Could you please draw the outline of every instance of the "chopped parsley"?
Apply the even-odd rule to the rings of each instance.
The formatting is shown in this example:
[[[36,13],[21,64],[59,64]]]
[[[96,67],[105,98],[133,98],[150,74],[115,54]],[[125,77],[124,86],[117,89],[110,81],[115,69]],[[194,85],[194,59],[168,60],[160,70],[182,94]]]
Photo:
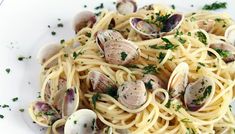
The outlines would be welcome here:
[[[56,33],[57,32],[53,31],[52,30],[51,35],[55,36],[53,35],[56,35]]]
[[[150,83],[154,81],[151,79],[146,83],[144,83],[146,88],[148,89],[152,89],[153,87],[152,83]]]
[[[199,31],[198,32],[197,31],[195,35],[199,38],[198,39],[199,41],[206,45],[209,44],[207,42],[207,38],[205,34],[203,32]]]
[[[179,111],[182,107],[182,105],[176,105],[176,109],[174,110]]]
[[[175,5],[173,4],[171,5],[172,9],[175,9]]]
[[[100,98],[101,100],[101,97],[99,93],[97,93],[92,96],[92,102],[95,109],[96,107],[96,103]]]
[[[111,86],[108,88],[107,87],[106,94],[107,94],[113,97],[114,98],[118,98],[117,91],[117,87]]]
[[[146,74],[153,74],[157,73],[156,68],[156,66],[151,64],[152,65],[145,66],[143,69],[143,73]]]
[[[4,117],[4,116],[0,114],[0,118],[3,119]]]
[[[77,52],[79,53],[73,52],[73,58],[75,59],[80,55],[84,54],[84,52],[82,51]]]
[[[169,101],[165,104],[165,107],[170,108],[171,104],[171,100],[167,100]]]
[[[18,97],[16,97],[11,100],[14,102],[18,100]]]
[[[197,133],[193,130],[195,129],[189,128],[187,128],[187,130],[186,134],[195,134]]]
[[[160,49],[169,50],[167,49],[173,50],[179,46],[177,45],[175,45],[170,42],[167,38],[160,38],[166,43],[165,46],[151,45],[148,47],[155,49]]]
[[[19,61],[23,61],[25,59],[31,59],[31,56],[28,57],[20,56],[18,58]]]
[[[100,3],[100,5],[96,7],[95,6],[95,10],[102,9],[104,8],[104,4],[102,3]]]
[[[164,53],[160,52],[158,57],[157,58],[159,61],[160,64],[165,57],[166,55],[166,53]]]
[[[205,64],[201,62],[198,62],[199,65],[204,66],[205,66]]]
[[[206,86],[205,92],[204,90],[203,95],[194,100],[192,100],[193,104],[197,105],[201,104],[201,103],[205,98],[211,94],[212,86],[211,85],[207,87]]]
[[[126,52],[121,52],[121,60],[124,61],[128,55]]]
[[[9,69],[11,68],[6,68],[5,71],[9,74],[11,70]]]
[[[78,121],[74,120],[74,124],[77,124],[77,122]]]
[[[211,4],[208,4],[204,5],[202,9],[205,10],[212,10],[223,9],[227,8],[227,3],[225,2],[215,2]]]
[[[61,23],[57,24],[57,27],[61,27],[65,26]]]
[[[214,48],[215,51],[223,58],[225,58],[229,56],[230,55],[232,54],[227,50],[223,50],[218,48]]]
[[[3,106],[2,104],[2,108],[9,108],[9,105],[4,104]]]
[[[230,104],[229,107],[230,111],[232,111],[232,106]]]
[[[85,8],[87,8],[87,5],[82,6]]]
[[[62,39],[60,40],[60,44],[62,44],[66,41],[63,39]]]
[[[89,32],[87,32],[86,35],[87,37],[91,37],[91,33]]]
[[[183,44],[187,41],[181,37],[177,40],[182,44]]]
[[[24,112],[24,109],[19,109],[20,112]]]

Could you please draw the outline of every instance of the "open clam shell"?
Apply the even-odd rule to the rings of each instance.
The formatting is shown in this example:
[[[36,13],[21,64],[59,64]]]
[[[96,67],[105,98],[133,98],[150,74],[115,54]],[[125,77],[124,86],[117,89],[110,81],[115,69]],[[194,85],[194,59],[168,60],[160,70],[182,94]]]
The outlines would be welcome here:
[[[73,24],[74,30],[76,33],[80,31],[82,28],[87,27],[91,27],[89,28],[93,27],[93,26],[96,22],[96,17],[94,13],[90,11],[81,11],[83,12],[79,12],[74,18],[74,22]]]
[[[179,13],[175,13],[173,14],[164,22],[163,27],[161,31],[161,32],[165,32],[167,33],[171,32],[171,33],[180,27],[184,19],[184,15]]]
[[[96,113],[91,110],[87,109],[81,109],[75,112],[70,116],[68,118],[65,124],[64,133],[67,134],[95,134],[96,132],[96,121],[97,117]]]
[[[166,19],[167,20],[163,22],[159,22],[157,23],[162,23],[162,26],[158,26],[157,24],[153,24],[156,22],[150,23],[141,18],[136,18],[134,17],[130,18],[129,22],[132,28],[138,33],[144,37],[153,38],[158,38],[164,35],[175,33],[173,32],[180,27],[184,19],[184,15],[179,13],[174,13]]]
[[[62,114],[64,118],[64,116],[68,116],[70,115],[77,110],[77,109],[79,105],[79,98],[76,92],[76,89],[74,88],[70,88],[66,90],[62,104]]]
[[[168,84],[167,89],[172,99],[173,98],[177,98],[182,95],[188,83],[188,79],[189,67],[187,63],[183,62],[179,64],[178,64],[172,73],[168,82]]]
[[[235,24],[230,26],[226,29],[225,34],[226,35],[224,35],[227,40],[234,46],[235,46]]]
[[[203,76],[193,83],[190,84],[186,87],[184,95],[184,102],[187,108],[191,111],[197,111],[203,108],[210,99],[212,98],[211,95],[213,95],[214,90],[215,86],[213,80],[209,77]]]
[[[134,82],[132,81],[130,82],[126,82],[118,88],[118,101],[126,107],[130,109],[136,109],[140,107],[146,102],[147,98],[147,91],[145,87],[144,82],[140,80],[138,80]]]
[[[117,31],[113,30],[101,30],[103,31],[99,31],[97,32],[96,41],[97,46],[101,52],[102,53],[104,53],[104,45],[107,41],[114,40],[120,40],[124,39],[122,35]]]
[[[119,0],[116,5],[116,9],[119,13],[124,15],[136,12],[137,8],[137,5],[135,1],[133,0]]]
[[[104,93],[108,92],[108,90],[117,90],[117,87],[115,83],[108,77],[104,74],[98,71],[91,71],[90,73],[89,71],[88,77],[91,82],[92,88],[95,92]]]
[[[52,96],[53,96],[52,92],[53,92],[51,88],[52,81],[50,79],[47,83],[45,88],[44,91],[41,92],[41,95],[42,99],[46,101],[47,102],[49,102],[50,101]],[[60,90],[64,90],[67,89],[67,85],[66,87],[67,81],[63,78],[59,78],[58,82],[58,86],[57,89],[53,89],[59,92]]]
[[[47,44],[41,47],[38,52],[37,55],[37,59],[41,65],[42,64],[44,63],[57,53],[62,49],[62,45],[54,43],[52,44]],[[48,63],[48,67],[55,65],[57,62],[58,61],[54,61],[49,64]]]
[[[227,63],[235,61],[235,54],[234,56],[235,50],[235,46],[234,46],[227,42],[219,40],[217,40],[217,42],[210,44],[210,46],[209,47],[213,49],[221,56],[223,60]]]
[[[140,54],[140,51],[137,45],[136,46],[133,42],[126,40],[121,40],[113,41],[115,40],[111,40],[107,42],[106,42],[104,46],[105,58],[105,60],[109,63],[119,65],[126,65],[135,61],[139,58]]]
[[[49,104],[43,101],[36,101],[32,103],[31,104],[29,108],[29,113],[31,117],[33,120],[34,121],[38,124],[44,127],[48,127],[52,125],[55,121],[61,118],[60,114]]]
[[[156,26],[157,25],[147,23],[146,21],[141,18],[137,18],[134,17],[130,18],[129,22],[131,26],[136,32],[145,37],[152,38],[160,37],[161,31],[161,29]]]

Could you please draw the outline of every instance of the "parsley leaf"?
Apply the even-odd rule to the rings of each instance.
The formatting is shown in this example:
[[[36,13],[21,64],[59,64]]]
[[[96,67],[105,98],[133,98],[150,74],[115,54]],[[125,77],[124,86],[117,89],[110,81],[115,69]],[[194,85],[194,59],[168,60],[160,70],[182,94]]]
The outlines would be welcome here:
[[[18,100],[18,97],[16,97],[11,100],[14,102]]]
[[[153,86],[151,82],[153,82],[153,80],[151,79],[146,83],[144,83],[146,88],[148,89],[152,89],[153,87],[151,86]]]
[[[77,52],[79,53],[73,52],[73,58],[75,59],[80,55],[84,54],[85,53],[81,51]]]
[[[155,49],[160,49],[169,50],[167,49],[173,50],[177,47],[179,46],[177,45],[175,45],[170,42],[167,38],[160,38],[166,43],[165,46],[163,46],[151,45],[148,47]]]
[[[197,31],[195,35],[199,38],[198,39],[199,41],[206,45],[209,44],[207,42],[207,38],[205,34],[203,32],[199,31],[198,32]]]
[[[9,74],[11,70],[9,69],[11,68],[6,68],[5,71]]]
[[[205,10],[212,10],[223,9],[227,8],[227,3],[225,2],[215,2],[213,3],[209,5],[209,4],[204,5],[202,9]]]
[[[228,57],[231,53],[227,50],[223,50],[218,48],[214,48],[215,51],[223,58],[224,58]]]
[[[96,107],[96,103],[100,98],[101,100],[101,97],[99,93],[97,93],[92,96],[92,102],[95,109]]]
[[[149,66],[145,66],[143,69],[143,73],[146,74],[153,74],[157,73],[156,68],[156,66],[154,65],[147,65]]]
[[[126,52],[121,52],[121,60],[124,61],[128,55]]]
[[[164,53],[160,52],[158,57],[156,58],[159,59],[159,62],[160,64],[165,57],[166,55],[166,53]]]

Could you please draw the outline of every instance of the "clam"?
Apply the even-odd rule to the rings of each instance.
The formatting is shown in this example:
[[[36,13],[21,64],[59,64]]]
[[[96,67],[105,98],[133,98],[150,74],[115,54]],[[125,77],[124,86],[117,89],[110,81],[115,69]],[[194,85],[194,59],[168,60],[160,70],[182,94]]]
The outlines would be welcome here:
[[[75,112],[71,115],[68,118],[65,124],[64,133],[67,134],[95,134],[96,132],[96,121],[97,117],[96,113],[91,110],[87,109],[81,109]]]
[[[193,111],[197,111],[203,108],[207,103],[210,99],[214,88],[214,84],[213,80],[209,77],[205,76],[203,76],[196,81],[192,83],[191,83],[186,87],[184,95],[184,100],[185,106],[189,109],[187,110]]]
[[[40,48],[37,54],[37,59],[41,65],[42,64],[44,63],[57,53],[62,49],[62,45],[58,44],[54,44],[56,43],[52,44],[47,44]],[[56,64],[56,61],[52,61],[47,67],[48,67],[52,66]]]
[[[130,63],[132,63],[138,59],[140,55],[140,51],[137,45],[136,46],[133,42],[126,40],[119,40],[115,41],[113,40],[109,40],[111,41],[107,41],[104,45],[105,59],[108,63],[112,64],[121,65],[126,65]]]
[[[129,14],[135,12],[136,12],[137,8],[137,5],[135,1],[133,0],[119,0],[116,5],[116,9],[119,13],[124,15]]]
[[[234,46],[227,42],[222,40],[216,40],[216,42],[211,44],[210,45],[209,47],[215,50],[222,58],[226,63],[233,62],[235,59],[235,54],[234,56],[235,50],[235,46]]]
[[[118,88],[118,101],[126,107],[130,109],[137,109],[143,105],[146,102],[147,98],[147,91],[145,87],[144,82],[140,80],[136,80],[138,81],[133,82],[135,81],[126,82]]]
[[[88,77],[91,82],[92,87],[93,91],[101,93],[105,93],[109,91],[108,90],[114,89],[115,90],[117,89],[116,84],[108,77],[104,74],[98,71],[91,71],[90,73],[89,71]]]
[[[159,37],[160,37],[161,28],[160,28],[153,24],[148,23],[144,20],[141,18],[132,17],[131,19],[130,17],[130,24],[133,29],[138,33],[144,37],[152,38]]]
[[[62,104],[62,115],[64,116],[68,116],[70,115],[77,110],[79,103],[79,99],[75,88],[70,88],[68,89],[67,89],[65,94],[64,97]]]
[[[197,21],[197,24],[199,28],[205,30],[206,32],[210,32],[210,31],[213,27],[215,24],[215,20],[207,19],[209,20],[201,20]]]
[[[82,28],[87,27],[91,27],[89,28],[93,27],[93,26],[96,22],[96,17],[94,13],[90,11],[81,11],[83,12],[79,12],[74,18],[74,22],[73,24],[74,30],[76,33],[80,31]]]
[[[227,40],[234,46],[235,46],[235,24],[230,26],[226,29],[225,34],[226,35],[224,35]]]
[[[182,23],[184,19],[184,15],[183,14],[175,13],[170,16],[163,22],[158,22],[149,23],[145,20],[141,18],[137,18],[133,17],[129,19],[131,20],[129,21],[131,26],[136,32],[145,37],[152,38],[158,38],[164,35],[171,34],[179,28],[179,27]],[[159,23],[158,26],[157,24],[158,23]],[[159,25],[160,23],[162,25]]]
[[[29,108],[29,113],[31,117],[33,120],[34,121],[38,124],[44,127],[48,127],[52,125],[55,121],[61,118],[60,114],[54,109],[56,108],[53,108],[50,104],[43,101],[36,101],[32,103]]]
[[[146,74],[142,79],[143,83],[144,82],[146,89],[150,90],[154,90],[158,88],[165,88],[165,83],[160,79],[156,76],[151,74]]]
[[[109,41],[110,40],[122,40],[123,38],[123,37],[118,31],[112,30],[101,30],[103,31],[98,31],[97,34],[96,39],[96,43],[99,49],[103,54],[104,52],[104,46],[105,42]]]
[[[47,83],[45,88],[44,91],[41,92],[42,99],[46,101],[46,102],[50,101],[52,94],[50,93],[52,93],[51,89],[52,91],[51,87],[51,83],[52,84],[50,79]],[[53,89],[55,90],[59,90],[58,91],[65,89],[67,89],[67,85],[66,87],[67,81],[65,79],[61,78],[60,77],[58,81],[58,85],[57,89]]]
[[[187,63],[183,62],[179,64],[178,64],[172,73],[169,79],[167,89],[169,93],[171,98],[176,98],[180,97],[183,93],[188,83],[188,79],[189,67]]]

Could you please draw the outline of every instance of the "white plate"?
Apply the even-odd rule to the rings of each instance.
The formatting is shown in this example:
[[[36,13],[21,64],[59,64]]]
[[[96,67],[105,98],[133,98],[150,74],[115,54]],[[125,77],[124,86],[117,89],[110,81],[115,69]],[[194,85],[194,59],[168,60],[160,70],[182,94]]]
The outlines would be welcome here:
[[[15,133],[24,134],[43,133],[37,125],[32,123],[27,112],[27,108],[30,102],[36,99],[39,89],[39,67],[40,67],[35,58],[36,53],[43,43],[58,42],[62,39],[67,39],[73,37],[74,35],[71,24],[73,16],[78,12],[84,9],[84,5],[88,5],[86,9],[92,10],[101,3],[103,2],[105,6],[110,9],[114,9],[115,6],[111,0],[36,0],[5,0],[2,4],[0,0],[0,78],[0,105],[9,104],[11,108],[11,111],[0,108],[0,114],[5,115],[4,119],[0,119],[1,134],[3,132],[9,134]],[[157,3],[169,5],[175,4],[177,11],[194,11],[201,8],[206,3],[211,3],[215,0],[173,0],[169,1],[163,0],[158,0]],[[224,10],[220,10],[218,12],[225,11],[232,15],[234,19],[235,17],[234,11],[235,3],[233,0],[227,0],[228,5],[228,9]],[[157,2],[155,0],[138,0],[139,6]],[[28,60],[20,61],[17,60],[18,56],[32,56],[32,58]],[[65,26],[62,28],[57,28],[57,24],[61,22]],[[11,99],[15,97],[19,97],[19,101],[13,102]],[[10,68],[11,71],[8,75],[5,71],[6,68]],[[57,32],[56,36],[51,35],[52,30]],[[20,107],[25,109],[24,113],[19,112]],[[62,21],[57,21],[59,17]],[[50,24],[51,28],[46,27]]]

